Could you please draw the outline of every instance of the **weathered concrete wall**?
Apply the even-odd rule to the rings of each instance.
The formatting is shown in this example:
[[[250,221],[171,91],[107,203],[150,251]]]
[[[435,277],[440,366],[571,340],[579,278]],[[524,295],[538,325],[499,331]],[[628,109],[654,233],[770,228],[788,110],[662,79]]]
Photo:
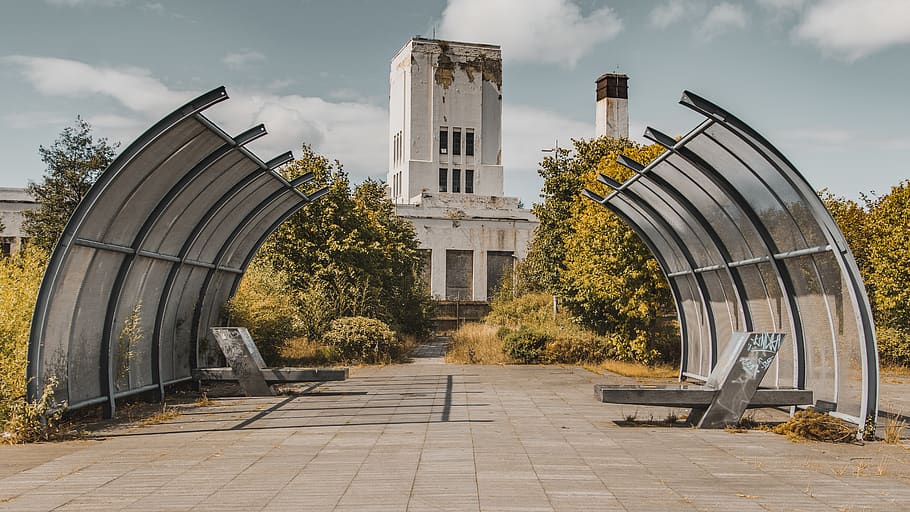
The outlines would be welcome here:
[[[22,241],[25,235],[22,229],[23,211],[38,208],[37,202],[22,188],[0,188],[0,224],[3,228],[0,232],[0,255],[14,253],[20,249]]]
[[[446,206],[445,198],[434,195],[421,198],[425,203],[414,205],[398,205],[396,209],[398,214],[413,223],[422,248],[431,250],[430,290],[435,299],[444,299],[447,295],[447,250],[472,250],[473,258],[472,276],[473,300],[479,301],[488,300],[487,288],[496,283],[489,284],[488,253],[511,253],[517,260],[527,256],[528,245],[538,223],[530,211],[516,208],[491,208],[478,201],[470,205]],[[494,198],[499,199],[518,201],[513,198]]]
[[[596,123],[595,136],[600,137],[605,135],[616,138],[628,138],[629,134],[629,123],[628,100],[619,98],[605,98],[596,102]]]
[[[501,54],[498,46],[451,42],[416,38],[409,41],[392,60],[390,76],[390,120],[389,163],[387,180],[393,200],[399,204],[414,202],[421,194],[439,192],[438,170],[443,167],[451,177],[452,169],[459,169],[463,183],[466,170],[474,170],[473,195],[503,196],[503,181],[501,148],[502,82]],[[447,147],[445,153],[440,151],[440,129],[447,133]],[[473,155],[467,155],[467,132],[473,133]],[[456,131],[461,134],[460,151],[453,150],[453,138]],[[463,185],[459,193],[465,194]]]

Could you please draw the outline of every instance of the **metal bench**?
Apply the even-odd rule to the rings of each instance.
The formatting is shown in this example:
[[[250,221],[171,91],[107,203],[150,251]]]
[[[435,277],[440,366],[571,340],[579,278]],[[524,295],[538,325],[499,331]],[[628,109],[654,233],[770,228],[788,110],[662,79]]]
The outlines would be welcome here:
[[[785,335],[781,333],[759,332],[735,333],[704,385],[698,386],[679,385],[665,386],[595,385],[595,392],[598,400],[607,403],[687,408],[691,409],[687,422],[700,428],[719,428],[739,422],[747,408],[811,405],[813,401],[812,391],[788,388],[759,388],[759,384],[779,351]]]
[[[317,368],[268,368],[246,328],[238,327],[217,327],[211,329],[230,367],[199,368],[192,371],[193,378],[197,380],[238,381],[246,396],[274,396],[270,384],[306,382],[342,381],[348,378],[348,368],[340,368],[321,369]]]

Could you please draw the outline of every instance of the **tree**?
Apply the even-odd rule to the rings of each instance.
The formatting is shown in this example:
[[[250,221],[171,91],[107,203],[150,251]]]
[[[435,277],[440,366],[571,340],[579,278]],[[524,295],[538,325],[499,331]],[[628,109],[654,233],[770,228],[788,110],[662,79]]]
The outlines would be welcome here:
[[[614,214],[602,206],[579,196],[570,206],[569,228],[564,239],[565,257],[560,286],[564,304],[581,323],[601,333],[621,334],[628,342],[636,359],[649,359],[648,354],[656,348],[664,359],[672,356],[672,336],[661,319],[673,311],[672,299],[658,263],[648,249],[629,226]],[[594,168],[589,169],[580,176],[581,185],[605,197],[612,191],[595,179],[600,172],[622,183],[635,173],[617,163],[615,158],[621,153],[646,165],[664,151],[657,145],[646,146],[630,143],[620,150],[615,149]]]
[[[589,140],[573,140],[574,154],[563,148],[558,150],[557,156],[544,158],[537,173],[545,179],[542,191],[543,203],[534,203],[532,210],[540,224],[536,230],[526,259],[521,270],[531,282],[531,287],[558,294],[561,274],[565,268],[565,238],[571,234],[572,205],[581,200],[580,195],[583,185],[582,176],[598,166],[601,160],[614,152],[630,146],[630,140],[603,137]]]
[[[26,189],[38,204],[38,208],[24,212],[23,230],[33,244],[47,251],[51,251],[61,235],[66,224],[81,200],[106,167],[112,162],[118,144],[109,144],[105,138],[94,139],[91,133],[91,125],[78,116],[73,126],[64,128],[57,140],[49,147],[39,146],[39,154],[46,167],[42,183],[29,183]]]
[[[286,221],[265,243],[260,257],[288,276],[290,287],[300,293],[303,316],[309,324],[306,334],[312,337],[322,336],[332,319],[347,316],[365,316],[383,320],[395,329],[407,332],[423,332],[428,326],[430,300],[419,281],[420,259],[419,243],[412,225],[395,214],[393,203],[385,198],[384,185],[369,179],[351,192],[348,177],[341,165],[315,153],[309,145],[303,145],[301,157],[282,171],[290,179],[311,171],[316,175],[314,189],[325,185],[330,189],[326,195],[306,206]]]
[[[872,283],[870,292],[876,315],[876,322],[910,333],[910,181],[905,180],[892,188],[889,194],[870,201],[866,227],[871,241],[867,251],[868,280]]]

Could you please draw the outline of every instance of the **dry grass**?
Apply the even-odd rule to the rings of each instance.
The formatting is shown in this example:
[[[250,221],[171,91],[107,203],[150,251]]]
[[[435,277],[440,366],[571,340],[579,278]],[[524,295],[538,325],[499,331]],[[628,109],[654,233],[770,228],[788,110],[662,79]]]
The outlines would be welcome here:
[[[298,337],[286,341],[278,347],[278,355],[282,365],[303,367],[314,366],[323,366],[333,364],[338,361],[331,348],[316,342],[312,341],[305,337]]]
[[[452,336],[452,341],[445,357],[446,362],[458,364],[506,364],[512,361],[503,352],[503,342],[497,335],[497,328],[486,324],[476,323],[470,323],[462,325]]]
[[[669,365],[658,365],[650,366],[635,362],[620,361],[608,359],[591,368],[597,373],[602,373],[606,371],[629,377],[636,377],[641,378],[645,377],[658,378],[675,378],[679,376],[679,370]]]
[[[788,421],[774,427],[771,431],[785,436],[792,441],[797,442],[810,440],[817,441],[840,443],[851,443],[856,441],[857,428],[844,421],[829,415],[811,410],[802,410],[796,412]]]
[[[885,427],[883,442],[887,444],[901,444],[906,426],[906,422],[902,420],[899,420],[895,417],[890,417]]]
[[[904,377],[910,377],[910,367],[906,366],[888,365],[883,365],[880,370],[880,373],[890,375]]]
[[[142,427],[163,423],[177,417],[182,413],[174,408],[168,408],[165,402],[164,404],[163,402],[161,411],[144,418],[137,424]]]

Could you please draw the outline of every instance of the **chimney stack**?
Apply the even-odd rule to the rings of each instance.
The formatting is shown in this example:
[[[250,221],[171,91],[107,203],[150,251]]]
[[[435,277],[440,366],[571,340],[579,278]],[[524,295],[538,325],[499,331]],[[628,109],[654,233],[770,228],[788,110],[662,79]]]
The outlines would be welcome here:
[[[615,138],[629,138],[628,93],[628,76],[624,74],[616,74],[608,73],[599,77],[596,81],[596,117],[595,121],[596,129],[595,137],[609,136]]]

